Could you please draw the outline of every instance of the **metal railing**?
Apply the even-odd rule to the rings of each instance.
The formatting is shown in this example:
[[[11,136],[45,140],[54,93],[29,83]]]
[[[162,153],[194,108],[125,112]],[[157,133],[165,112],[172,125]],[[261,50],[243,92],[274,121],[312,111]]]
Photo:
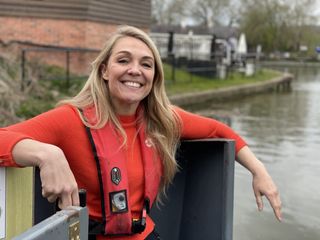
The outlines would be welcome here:
[[[49,52],[47,53],[53,52],[58,53],[56,52],[61,52],[65,54],[65,59],[64,64],[61,64],[65,70],[65,75],[66,87],[69,87],[70,85],[71,74],[70,67],[71,62],[70,59],[72,53],[98,53],[99,51],[95,49],[79,48],[62,47],[50,46],[41,46],[37,47],[33,47],[23,48],[21,51],[21,89],[23,90],[28,83],[26,77],[26,72],[27,54],[29,53],[44,52]]]

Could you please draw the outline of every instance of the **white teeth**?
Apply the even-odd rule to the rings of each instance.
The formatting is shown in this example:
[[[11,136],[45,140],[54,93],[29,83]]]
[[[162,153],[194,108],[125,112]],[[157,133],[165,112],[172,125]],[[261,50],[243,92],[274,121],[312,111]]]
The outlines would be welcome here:
[[[140,83],[134,82],[124,82],[125,85],[132,87],[138,88],[142,85]]]

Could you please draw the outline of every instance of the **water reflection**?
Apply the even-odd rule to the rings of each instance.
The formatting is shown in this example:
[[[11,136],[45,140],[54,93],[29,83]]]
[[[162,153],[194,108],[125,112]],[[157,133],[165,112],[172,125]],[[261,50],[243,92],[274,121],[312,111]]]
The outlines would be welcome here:
[[[265,240],[269,239],[311,240],[320,239],[320,209],[318,205],[320,198],[320,193],[319,189],[320,179],[318,175],[320,171],[320,161],[319,157],[320,143],[320,70],[316,68],[288,68],[288,71],[296,75],[291,92],[269,93],[220,104],[215,103],[209,104],[206,108],[226,111],[230,113],[232,122],[232,127],[245,138],[259,158],[263,161],[276,182],[280,190],[283,204],[284,222],[279,224],[274,218],[271,208],[266,204],[264,212],[260,213],[255,209],[255,201],[251,187],[251,178],[248,172],[238,165],[236,166],[235,185],[234,240],[254,240],[258,239]]]

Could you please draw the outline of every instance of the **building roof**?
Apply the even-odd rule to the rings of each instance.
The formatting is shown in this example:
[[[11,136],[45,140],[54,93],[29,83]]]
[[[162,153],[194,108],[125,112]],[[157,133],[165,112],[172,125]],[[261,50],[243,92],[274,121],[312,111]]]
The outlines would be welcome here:
[[[67,0],[69,1],[63,0],[17,0],[13,1],[7,0],[0,0],[0,16],[24,17],[47,18],[59,19],[78,20],[84,20],[109,23],[110,24],[128,24],[140,27],[148,28],[151,22],[151,0],[127,0],[123,1],[113,0]]]

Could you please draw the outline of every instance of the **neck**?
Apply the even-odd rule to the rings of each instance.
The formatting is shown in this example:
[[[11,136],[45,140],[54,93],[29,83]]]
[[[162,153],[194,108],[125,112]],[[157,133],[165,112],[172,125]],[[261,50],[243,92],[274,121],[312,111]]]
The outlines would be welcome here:
[[[117,115],[126,116],[130,116],[135,114],[137,110],[139,104],[137,103],[132,104],[124,103],[114,103],[114,105],[115,111]]]
[[[136,114],[139,104],[140,103],[128,104],[129,103],[121,104],[118,103],[114,105],[115,111],[118,114],[116,115],[125,116],[131,116]]]

